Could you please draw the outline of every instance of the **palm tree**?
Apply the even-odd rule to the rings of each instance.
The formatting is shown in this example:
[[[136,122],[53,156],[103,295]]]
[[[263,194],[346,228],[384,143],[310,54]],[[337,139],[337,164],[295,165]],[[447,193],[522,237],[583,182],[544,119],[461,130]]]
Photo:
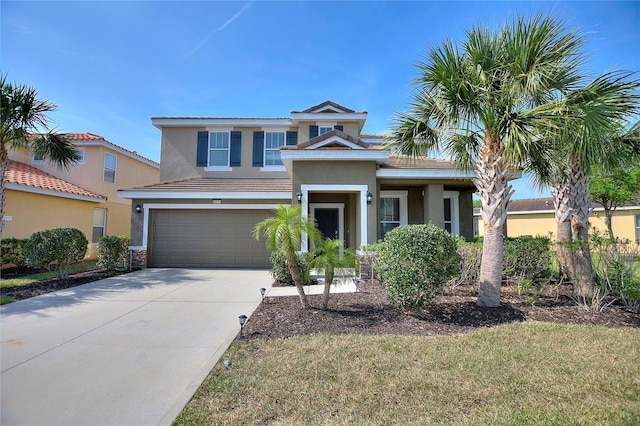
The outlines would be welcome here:
[[[343,241],[339,239],[327,239],[317,241],[312,252],[312,260],[308,266],[324,270],[324,291],[320,309],[325,310],[327,307],[330,291],[330,286],[332,285],[336,268],[356,268],[357,264],[357,254],[351,249],[342,248]]]
[[[513,171],[531,159],[548,155],[547,143],[540,135],[540,128],[557,129],[565,110],[558,98],[575,87],[581,77],[577,70],[583,61],[581,36],[564,28],[557,20],[538,15],[530,19],[520,18],[493,32],[477,25],[467,32],[465,40],[459,47],[449,39],[430,49],[425,61],[418,64],[420,74],[416,82],[417,90],[407,113],[398,113],[392,128],[390,146],[403,153],[413,156],[423,156],[435,151],[448,154],[459,166],[474,170],[478,177],[473,181],[477,188],[485,230],[479,285],[478,306],[499,307],[502,275],[503,245],[503,231],[507,210],[513,191],[509,181],[513,176]]]
[[[50,160],[66,169],[78,159],[74,144],[63,136],[49,129],[47,113],[54,111],[56,108],[55,104],[45,100],[39,100],[37,90],[24,85],[17,86],[6,82],[6,75],[0,75],[1,106],[0,131],[0,239],[2,234],[4,209],[5,175],[9,163],[8,149],[25,149],[42,158]]]
[[[253,234],[254,238],[259,239],[261,234],[264,234],[267,249],[271,251],[276,250],[281,250],[284,255],[286,263],[295,285],[303,308],[309,308],[310,306],[304,290],[303,271],[300,271],[296,252],[300,249],[302,239],[305,235],[313,242],[320,240],[320,234],[313,220],[303,217],[301,213],[301,207],[297,205],[280,205],[272,209],[275,215],[268,218],[257,224],[253,230]]]

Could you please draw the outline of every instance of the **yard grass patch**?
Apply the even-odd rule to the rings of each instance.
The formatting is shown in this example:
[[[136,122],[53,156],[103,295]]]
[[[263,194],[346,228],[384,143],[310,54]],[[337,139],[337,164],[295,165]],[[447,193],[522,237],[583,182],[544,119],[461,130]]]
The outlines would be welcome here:
[[[174,424],[179,425],[206,424],[443,424],[470,425],[555,424],[609,424],[630,425],[640,423],[640,330],[631,328],[612,329],[594,326],[536,323],[513,323],[453,337],[434,337],[383,335],[321,335],[293,337],[286,339],[236,341],[222,358],[231,360],[232,366],[217,365]]]
[[[59,277],[59,273],[47,271],[17,278],[5,279],[4,278],[0,280],[0,288],[4,288],[28,285],[35,282]],[[69,268],[69,274],[97,269],[96,260],[87,260],[73,264]]]

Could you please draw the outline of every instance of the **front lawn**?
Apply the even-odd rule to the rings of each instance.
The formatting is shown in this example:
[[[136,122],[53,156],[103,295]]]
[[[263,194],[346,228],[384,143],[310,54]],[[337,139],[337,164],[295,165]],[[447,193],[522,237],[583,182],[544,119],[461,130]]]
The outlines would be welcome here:
[[[516,322],[488,328],[480,328],[463,335],[430,337],[416,336],[348,334],[344,335],[316,334],[280,339],[250,339],[235,342],[223,357],[232,361],[230,368],[218,363],[174,425],[215,424],[442,424],[452,425],[585,424],[635,425],[640,423],[640,328],[606,328],[601,326]]]

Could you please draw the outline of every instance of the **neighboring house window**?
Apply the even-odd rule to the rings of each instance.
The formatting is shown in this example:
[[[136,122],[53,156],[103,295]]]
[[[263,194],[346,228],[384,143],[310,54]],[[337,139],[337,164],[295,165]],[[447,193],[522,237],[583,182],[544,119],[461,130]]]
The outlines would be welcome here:
[[[32,160],[32,164],[44,164],[44,156],[41,154],[35,154],[34,152]]]
[[[103,180],[106,182],[115,183],[116,179],[117,156],[107,153],[105,153],[104,160],[104,165]]]
[[[379,238],[382,239],[386,233],[398,226],[408,224],[407,201],[407,191],[381,191],[379,203],[380,207],[380,214],[379,212],[380,223]]]
[[[265,132],[265,166],[279,166],[283,165],[280,155],[280,147],[285,146],[285,131],[281,132]]]
[[[456,191],[444,191],[444,228],[450,233],[455,235],[459,235],[459,222],[458,203],[458,199],[459,193]]]
[[[229,167],[230,140],[230,136],[229,132],[209,132],[209,144],[208,167]]]
[[[76,153],[78,157],[77,163],[85,163],[85,148],[77,148],[76,151]]]
[[[96,208],[94,209],[93,222],[92,243],[97,243],[99,238],[105,235],[106,223],[106,209]]]
[[[640,242],[640,214],[636,214],[635,217],[635,221],[636,241],[639,242]]]

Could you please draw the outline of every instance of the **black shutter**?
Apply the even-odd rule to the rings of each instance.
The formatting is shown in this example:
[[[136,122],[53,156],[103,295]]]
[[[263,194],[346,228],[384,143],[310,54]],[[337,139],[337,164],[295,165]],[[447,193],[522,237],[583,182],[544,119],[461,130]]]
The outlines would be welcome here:
[[[230,140],[230,167],[239,167],[241,164],[241,131],[231,131]]]
[[[263,131],[254,131],[253,136],[253,161],[252,163],[253,167],[262,167],[264,163],[263,156],[264,158],[264,140],[265,136]]]
[[[318,136],[319,131],[319,127],[316,125],[310,125],[309,128],[309,138],[311,139]]]
[[[295,131],[287,131],[286,134],[286,145],[297,145],[297,132]]]
[[[205,131],[199,131],[197,138],[197,146],[196,167],[206,167],[208,164],[208,152],[209,136],[209,132]]]
[[[343,125],[338,125],[334,126],[334,128],[335,130],[344,131]]]

